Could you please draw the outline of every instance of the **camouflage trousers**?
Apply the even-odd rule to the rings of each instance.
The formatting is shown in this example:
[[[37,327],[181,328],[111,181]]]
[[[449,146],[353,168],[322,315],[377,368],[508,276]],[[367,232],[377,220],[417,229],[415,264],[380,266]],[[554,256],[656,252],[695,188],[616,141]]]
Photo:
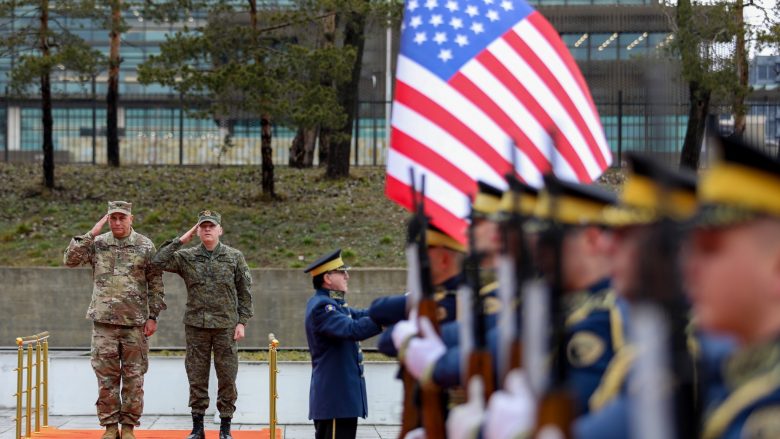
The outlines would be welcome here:
[[[217,407],[221,417],[232,417],[235,410],[235,404],[237,397],[236,379],[238,367],[237,344],[233,337],[235,328],[201,328],[185,324],[186,346],[185,366],[189,382],[190,393],[189,400],[189,405],[193,414],[204,414],[209,405],[208,385],[212,352],[218,382]]]
[[[140,425],[140,418],[143,411],[143,391],[144,375],[148,369],[148,342],[141,326],[123,326],[94,322],[91,349],[91,364],[97,377],[98,385],[97,414],[101,425],[117,424]]]

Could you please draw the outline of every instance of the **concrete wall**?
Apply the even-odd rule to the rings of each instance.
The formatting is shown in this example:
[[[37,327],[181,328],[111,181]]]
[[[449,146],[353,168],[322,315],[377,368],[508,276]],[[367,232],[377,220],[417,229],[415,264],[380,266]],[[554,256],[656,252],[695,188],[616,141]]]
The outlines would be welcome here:
[[[88,348],[90,344],[91,322],[84,317],[91,298],[91,268],[18,268],[0,267],[0,346],[13,346],[16,337],[48,330],[52,335],[50,341],[51,347],[73,347]],[[306,302],[312,293],[311,278],[300,270],[272,269],[254,269],[252,273],[255,316],[248,323],[246,339],[241,342],[241,347],[268,347],[267,333],[274,332],[283,347],[306,347],[306,342],[303,321]],[[405,290],[405,269],[355,269],[350,272],[348,303],[355,307],[365,307],[375,298],[383,295],[396,294]],[[167,308],[161,315],[157,334],[150,339],[151,347],[184,347],[184,334],[182,321],[186,297],[186,289],[180,277],[166,273],[164,278]],[[366,341],[366,346],[373,346],[374,340]]]
[[[86,352],[79,354],[73,353],[64,355],[54,352],[50,359],[50,415],[94,415],[97,396],[97,383]],[[149,370],[145,378],[144,414],[161,415],[189,415],[188,400],[188,385],[184,367],[183,357],[151,357]],[[402,384],[395,378],[398,364],[390,362],[366,363],[365,372],[367,387],[369,416],[365,422],[372,424],[396,424],[400,422],[402,402]],[[278,399],[277,404],[277,419],[280,424],[308,424],[308,402],[311,367],[309,362],[281,362],[276,366],[279,372],[277,376]],[[267,424],[269,417],[269,379],[268,364],[259,362],[240,362],[237,378],[238,398],[236,405],[235,422]],[[16,402],[13,396],[16,386],[16,356],[14,352],[0,352],[0,408],[16,407]],[[212,367],[209,388],[211,402],[208,414],[215,414],[216,394],[216,378]]]

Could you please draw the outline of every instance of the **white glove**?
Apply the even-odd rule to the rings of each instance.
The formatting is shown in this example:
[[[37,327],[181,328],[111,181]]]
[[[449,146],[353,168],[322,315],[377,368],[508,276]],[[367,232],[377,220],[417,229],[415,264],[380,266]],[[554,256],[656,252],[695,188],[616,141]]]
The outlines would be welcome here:
[[[531,431],[534,427],[536,420],[536,400],[531,390],[524,372],[516,369],[509,372],[506,377],[505,390],[495,391],[491,397],[485,417],[484,439],[507,439],[516,437],[522,433]]]
[[[421,337],[412,339],[408,344],[403,361],[407,371],[418,381],[425,371],[441,357],[446,353],[446,347],[436,332],[432,324],[428,318],[424,317],[420,319]]]
[[[412,430],[407,433],[404,437],[404,439],[426,439],[426,436],[424,428],[420,427]]]
[[[479,428],[482,423],[484,412],[484,405],[483,401],[484,393],[484,385],[481,376],[473,376],[468,383],[468,398],[466,403],[457,406],[452,409],[449,414],[446,421],[447,437],[450,439],[467,439],[476,438]]]
[[[402,348],[409,338],[418,334],[417,319],[417,310],[412,310],[409,315],[409,319],[400,321],[395,324],[392,331],[391,336],[394,345],[397,351],[400,353]]]

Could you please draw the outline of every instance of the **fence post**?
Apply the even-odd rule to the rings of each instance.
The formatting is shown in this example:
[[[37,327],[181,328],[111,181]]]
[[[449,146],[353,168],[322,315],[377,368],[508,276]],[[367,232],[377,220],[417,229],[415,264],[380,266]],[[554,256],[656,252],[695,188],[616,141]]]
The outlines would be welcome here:
[[[35,414],[36,418],[35,423],[35,431],[36,433],[40,432],[41,425],[40,420],[41,395],[40,391],[41,383],[41,348],[40,337],[36,335],[35,354]]]
[[[359,151],[360,129],[360,106],[361,102],[357,101],[354,121],[355,125],[354,136],[354,140],[355,144],[354,151],[355,158],[354,159],[354,166],[357,166],[359,163],[358,157]]]
[[[622,144],[623,138],[622,134],[623,114],[623,91],[618,89],[618,125],[617,127],[618,131],[617,160],[618,167],[622,167]]]
[[[24,437],[30,438],[32,434],[31,416],[32,412],[32,372],[32,367],[33,349],[32,344],[28,344],[27,355],[27,364],[26,368],[27,372],[26,378],[26,393],[25,424],[26,436]]]
[[[43,427],[48,427],[48,411],[49,407],[48,398],[48,386],[49,382],[48,375],[48,362],[49,358],[48,351],[48,336],[45,336],[43,343],[43,378],[42,382],[43,390],[43,405],[44,409],[43,416]]]
[[[97,106],[96,83],[96,75],[92,74],[91,90],[92,94],[92,140],[92,165],[96,164],[96,147],[97,125],[97,119],[96,114]]]
[[[179,100],[179,164],[182,165],[183,163],[183,132],[184,122],[183,118],[184,116],[183,93],[180,93]]]

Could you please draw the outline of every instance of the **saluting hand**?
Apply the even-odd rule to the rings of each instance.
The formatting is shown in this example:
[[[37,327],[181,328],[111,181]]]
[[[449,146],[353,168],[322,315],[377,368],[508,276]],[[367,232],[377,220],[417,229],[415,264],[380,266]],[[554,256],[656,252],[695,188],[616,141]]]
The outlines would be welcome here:
[[[90,232],[93,236],[98,236],[100,233],[103,227],[108,220],[110,215],[106,214],[94,225]]]
[[[192,238],[196,231],[198,227],[197,223],[196,225],[182,235],[179,239],[182,244],[187,244]]]
[[[243,324],[239,323],[236,326],[234,333],[234,340],[238,341],[244,338],[245,336],[245,327]]]

